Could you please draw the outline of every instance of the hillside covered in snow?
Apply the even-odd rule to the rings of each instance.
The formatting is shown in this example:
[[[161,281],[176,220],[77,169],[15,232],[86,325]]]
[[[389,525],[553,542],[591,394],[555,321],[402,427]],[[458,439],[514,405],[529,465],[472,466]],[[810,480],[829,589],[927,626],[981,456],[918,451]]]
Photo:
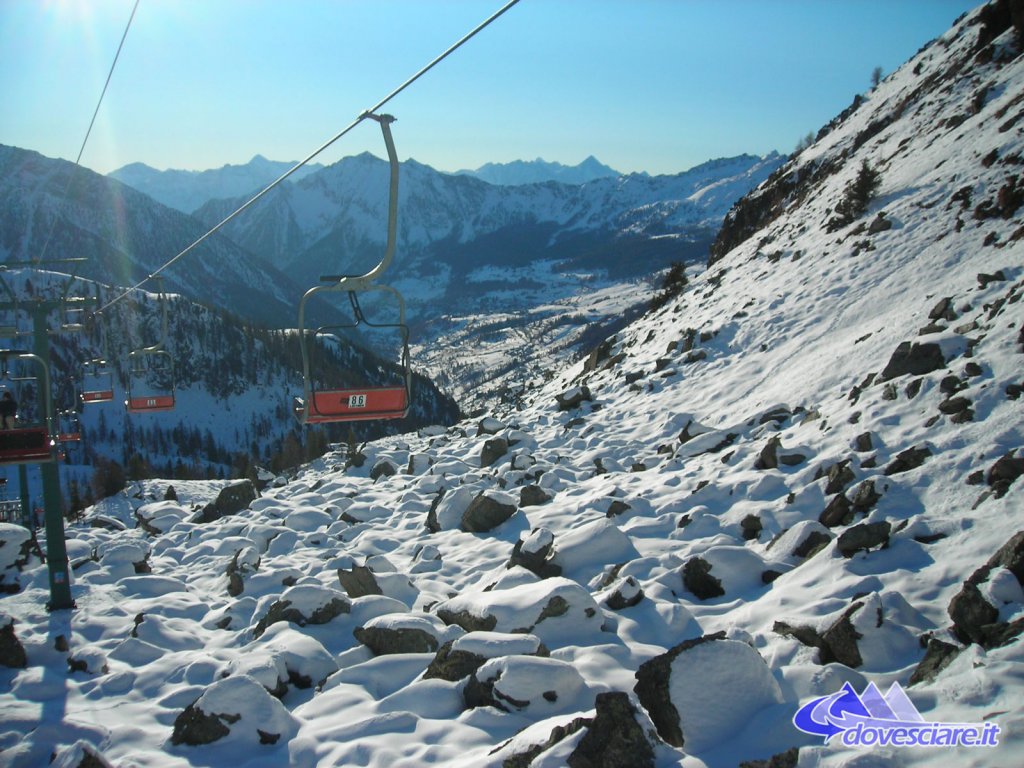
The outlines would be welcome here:
[[[88,523],[67,528],[76,610],[46,613],[47,572],[23,529],[0,525],[0,712],[0,760],[12,766],[59,765],[409,766],[779,768],[1015,766],[1023,753],[1024,524],[1019,517],[1024,469],[1024,233],[1020,213],[1024,198],[1024,49],[1017,2],[997,0],[970,13],[819,132],[817,140],[730,209],[706,266],[692,267],[685,291],[596,344],[591,355],[482,417],[336,450],[265,486],[150,481],[90,509]],[[979,734],[978,744],[907,746],[907,734],[939,723]],[[856,724],[889,722],[887,743],[849,746]]]

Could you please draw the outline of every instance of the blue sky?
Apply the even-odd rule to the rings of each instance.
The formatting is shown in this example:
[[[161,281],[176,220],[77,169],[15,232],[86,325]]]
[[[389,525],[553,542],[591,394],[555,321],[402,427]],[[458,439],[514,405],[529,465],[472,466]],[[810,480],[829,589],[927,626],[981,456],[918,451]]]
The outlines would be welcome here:
[[[970,0],[523,0],[385,108],[399,119],[393,128],[399,154],[447,171],[537,157],[573,165],[591,155],[622,172],[677,173],[713,157],[791,151],[801,137],[818,129],[869,87],[873,68],[891,72],[978,2]],[[81,164],[104,173],[136,160],[158,168],[204,169],[247,162],[254,154],[292,162],[308,155],[502,5],[505,0],[141,0]],[[0,0],[0,142],[75,160],[135,0]],[[367,121],[316,159],[326,163],[366,150],[383,155],[379,130]]]

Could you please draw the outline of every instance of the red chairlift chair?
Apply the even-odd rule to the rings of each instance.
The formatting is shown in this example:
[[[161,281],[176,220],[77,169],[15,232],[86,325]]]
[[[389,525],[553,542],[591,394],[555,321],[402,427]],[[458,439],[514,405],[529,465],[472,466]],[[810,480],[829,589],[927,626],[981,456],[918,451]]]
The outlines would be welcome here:
[[[299,303],[298,328],[303,364],[304,396],[295,398],[293,408],[296,418],[303,424],[331,423],[403,418],[408,414],[411,398],[411,376],[408,347],[409,329],[405,322],[404,300],[396,288],[372,282],[390,265],[395,253],[397,221],[399,165],[390,129],[393,116],[365,114],[380,125],[388,154],[390,172],[387,241],[385,252],[380,262],[367,273],[360,275],[321,275],[322,284],[309,289]],[[399,332],[401,346],[398,372],[391,383],[360,386],[331,386],[313,372],[313,363],[323,342],[336,338],[338,333],[357,328],[362,325],[372,328],[394,328]],[[307,305],[314,297],[347,292],[355,321],[324,325],[309,330],[306,326]],[[364,314],[359,302],[358,293],[380,291],[394,295],[398,305],[398,323],[371,322]]]

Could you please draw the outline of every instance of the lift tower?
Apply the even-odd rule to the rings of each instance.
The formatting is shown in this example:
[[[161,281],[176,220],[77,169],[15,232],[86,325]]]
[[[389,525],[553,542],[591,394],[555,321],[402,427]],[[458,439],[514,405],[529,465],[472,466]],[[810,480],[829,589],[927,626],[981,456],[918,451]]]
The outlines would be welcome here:
[[[31,320],[32,349],[30,354],[8,349],[5,355],[37,360],[42,364],[44,372],[38,396],[41,413],[45,414],[47,451],[38,451],[39,446],[32,446],[23,454],[25,461],[19,461],[17,452],[6,463],[18,463],[23,508],[28,507],[28,463],[38,464],[42,481],[46,543],[46,556],[49,575],[50,599],[46,606],[49,611],[72,609],[76,606],[71,595],[69,565],[65,537],[59,466],[56,456],[54,412],[49,373],[50,352],[48,318],[52,313],[66,311],[68,296],[57,299],[31,298],[17,302],[11,293],[8,300],[0,302],[0,313],[25,313]],[[84,308],[94,305],[96,301],[83,297],[75,297],[78,307]],[[30,509],[22,510],[31,513]]]

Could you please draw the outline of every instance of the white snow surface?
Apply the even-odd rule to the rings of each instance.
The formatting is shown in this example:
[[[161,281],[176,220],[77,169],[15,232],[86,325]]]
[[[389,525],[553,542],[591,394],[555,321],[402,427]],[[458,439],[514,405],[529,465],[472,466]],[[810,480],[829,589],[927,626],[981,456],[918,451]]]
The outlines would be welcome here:
[[[520,436],[513,453],[482,469],[476,421],[368,443],[364,468],[348,468],[340,451],[311,463],[240,513],[208,524],[189,523],[191,506],[212,500],[223,483],[174,483],[180,501],[150,507],[154,533],[68,525],[69,550],[109,554],[80,560],[73,574],[74,610],[49,613],[47,569],[35,555],[19,576],[21,591],[0,596],[0,609],[27,653],[26,669],[0,668],[0,764],[33,768],[91,745],[113,765],[129,767],[236,766],[499,766],[516,748],[544,743],[555,727],[592,714],[597,693],[634,690],[639,665],[688,640],[724,630],[671,686],[690,744],[655,749],[656,768],[728,768],[799,746],[798,767],[883,766],[961,768],[1019,765],[1024,754],[1024,647],[1020,639],[989,649],[955,640],[947,608],[965,581],[1020,529],[1023,478],[996,496],[984,481],[997,460],[1024,447],[1024,400],[1008,397],[1007,385],[1024,385],[1024,260],[1020,214],[974,217],[1019,172],[1024,56],[1012,57],[1010,31],[995,41],[995,61],[975,58],[976,13],[874,88],[860,108],[793,162],[792,171],[817,161],[838,163],[811,192],[707,270],[697,270],[683,296],[618,333],[611,346],[619,362],[585,374],[578,364],[528,393],[521,408],[490,413]],[[926,721],[999,724],[998,748],[852,749],[798,732],[791,719],[799,707],[846,684],[885,690],[898,681]],[[393,627],[432,621],[443,608],[495,619],[494,632],[537,637],[551,652],[546,662],[499,635],[463,634],[460,644],[485,651],[502,691],[531,705],[508,712],[465,706],[461,683],[422,678],[431,654],[373,655],[352,633],[377,617]],[[869,480],[881,498],[853,521],[890,523],[889,545],[843,556],[835,539],[852,525],[825,528],[817,520],[833,497],[821,472],[848,461],[847,495]],[[279,622],[255,639],[254,628],[278,599],[312,611],[340,591],[337,569],[365,561],[404,586],[351,600],[351,611],[322,624]],[[491,533],[466,533],[451,523],[480,491],[518,500],[521,486],[542,486],[552,500],[525,507]],[[854,605],[861,666],[821,662],[818,651],[777,630],[777,622],[824,631]],[[174,720],[195,701],[203,709],[243,714],[230,738],[201,747],[170,744]],[[863,159],[882,172],[881,190],[863,220],[829,234],[824,224]],[[874,379],[903,341],[938,341],[949,358],[945,369],[883,382]],[[545,579],[508,564],[513,545],[540,527],[551,533],[563,576]],[[995,568],[981,588],[1005,622],[1024,617],[1024,594],[1012,574]],[[963,649],[932,681],[908,686],[928,633]],[[171,481],[147,481],[140,492],[106,500],[89,512],[135,524],[134,509],[161,496]],[[701,600],[682,583],[687,561],[704,557],[726,594]],[[636,606],[614,611],[598,602],[609,586],[632,577],[645,596]],[[804,461],[770,470],[755,466],[770,437]],[[973,416],[959,421],[938,410],[952,375]],[[288,684],[280,701],[264,691],[264,681],[290,666],[315,685]],[[248,546],[260,557],[245,556],[242,594],[229,596],[225,568]],[[581,732],[539,754],[532,766],[564,765]],[[555,395],[585,383],[595,399],[572,411],[559,411]],[[916,469],[886,472],[898,453],[924,445],[932,454]],[[921,336],[933,306],[949,296],[957,317]],[[812,532],[833,537],[810,558],[792,552]],[[283,737],[265,745],[241,724],[272,723]],[[368,470],[381,458],[404,469],[373,482]],[[853,231],[883,211],[894,226],[881,232]],[[424,523],[441,490],[441,530],[432,534]],[[133,556],[148,552],[149,574],[135,572]],[[741,523],[753,514],[763,526],[753,539]],[[688,329],[696,330],[697,360],[684,347]],[[627,511],[608,517],[613,498],[628,504]],[[69,672],[68,657],[82,658],[88,669]]]

